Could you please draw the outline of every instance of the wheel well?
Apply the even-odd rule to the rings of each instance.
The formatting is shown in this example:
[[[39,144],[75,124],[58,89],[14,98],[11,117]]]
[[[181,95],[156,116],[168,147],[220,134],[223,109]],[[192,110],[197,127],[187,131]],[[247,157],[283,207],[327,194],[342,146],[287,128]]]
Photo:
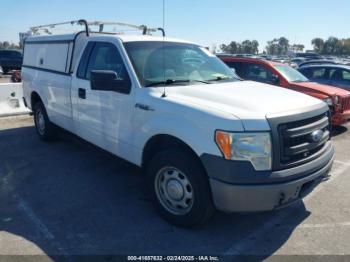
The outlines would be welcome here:
[[[39,95],[37,94],[39,93],[33,92],[32,91],[31,97],[31,101],[32,111],[34,108],[34,106],[37,102],[42,101]]]
[[[142,168],[145,168],[151,159],[159,152],[163,151],[163,150],[179,148],[183,149],[190,153],[197,159],[201,162],[194,150],[184,142],[181,140],[175,137],[168,135],[156,135],[149,140],[144,148],[142,158]]]

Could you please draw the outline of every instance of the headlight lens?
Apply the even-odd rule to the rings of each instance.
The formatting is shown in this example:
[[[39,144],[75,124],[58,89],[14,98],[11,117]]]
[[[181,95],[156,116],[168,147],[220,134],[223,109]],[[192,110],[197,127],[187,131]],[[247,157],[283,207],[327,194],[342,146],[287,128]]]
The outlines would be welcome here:
[[[269,133],[233,133],[222,131],[216,131],[215,140],[217,144],[225,159],[229,160],[250,161],[256,171],[271,170],[272,160],[271,138]]]
[[[333,101],[331,97],[329,97],[325,99],[324,98],[324,102],[326,102],[329,106],[333,106]]]
[[[334,102],[336,105],[339,104],[340,101],[339,96],[334,96]]]

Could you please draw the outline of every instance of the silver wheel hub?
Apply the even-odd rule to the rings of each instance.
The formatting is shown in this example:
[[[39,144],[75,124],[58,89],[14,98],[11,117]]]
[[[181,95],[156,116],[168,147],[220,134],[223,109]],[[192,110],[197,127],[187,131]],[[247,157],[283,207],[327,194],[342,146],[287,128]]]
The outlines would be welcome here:
[[[176,168],[170,167],[163,168],[157,173],[154,186],[159,201],[165,209],[172,213],[176,215],[184,215],[188,213],[191,209],[193,205],[194,198],[193,189],[191,184],[189,180],[185,174]]]
[[[39,130],[40,134],[43,134],[45,131],[45,121],[44,116],[41,110],[39,110],[36,115],[37,122],[38,132]]]
[[[174,180],[170,180],[167,185],[167,191],[170,197],[175,200],[179,200],[183,197],[184,191],[183,187],[182,186],[178,181]]]

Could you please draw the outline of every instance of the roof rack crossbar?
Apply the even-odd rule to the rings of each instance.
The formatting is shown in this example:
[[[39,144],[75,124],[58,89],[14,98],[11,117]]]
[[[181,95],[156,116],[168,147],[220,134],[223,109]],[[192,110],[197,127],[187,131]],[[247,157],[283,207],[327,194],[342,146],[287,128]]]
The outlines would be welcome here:
[[[145,25],[137,25],[119,22],[105,21],[96,21],[92,22],[88,22],[88,25],[91,26],[99,26],[99,32],[103,32],[104,25],[105,26],[112,25],[117,26],[128,27],[133,29],[143,31],[141,32],[145,35],[153,32],[157,32],[158,28],[149,28]]]
[[[54,28],[57,26],[66,25],[84,25],[87,36],[89,36],[89,29],[87,21],[83,19],[81,19],[79,20],[70,21],[64,22],[51,24],[43,25],[32,27],[30,29],[34,34],[38,34],[40,30],[42,30],[47,33],[50,34],[52,33],[48,30]]]

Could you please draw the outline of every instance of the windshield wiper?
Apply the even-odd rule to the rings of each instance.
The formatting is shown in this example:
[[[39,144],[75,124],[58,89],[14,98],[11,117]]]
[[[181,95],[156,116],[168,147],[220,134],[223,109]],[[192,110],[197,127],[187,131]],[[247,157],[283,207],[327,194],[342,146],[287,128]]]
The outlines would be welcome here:
[[[223,81],[230,80],[233,78],[227,77],[216,77],[215,79],[211,79],[207,81],[213,82],[218,81]]]
[[[185,83],[198,82],[207,84],[211,84],[207,81],[195,80],[179,80],[167,79],[166,81],[162,81],[151,83],[145,86],[147,87],[151,87],[159,85],[169,85],[181,83]]]

